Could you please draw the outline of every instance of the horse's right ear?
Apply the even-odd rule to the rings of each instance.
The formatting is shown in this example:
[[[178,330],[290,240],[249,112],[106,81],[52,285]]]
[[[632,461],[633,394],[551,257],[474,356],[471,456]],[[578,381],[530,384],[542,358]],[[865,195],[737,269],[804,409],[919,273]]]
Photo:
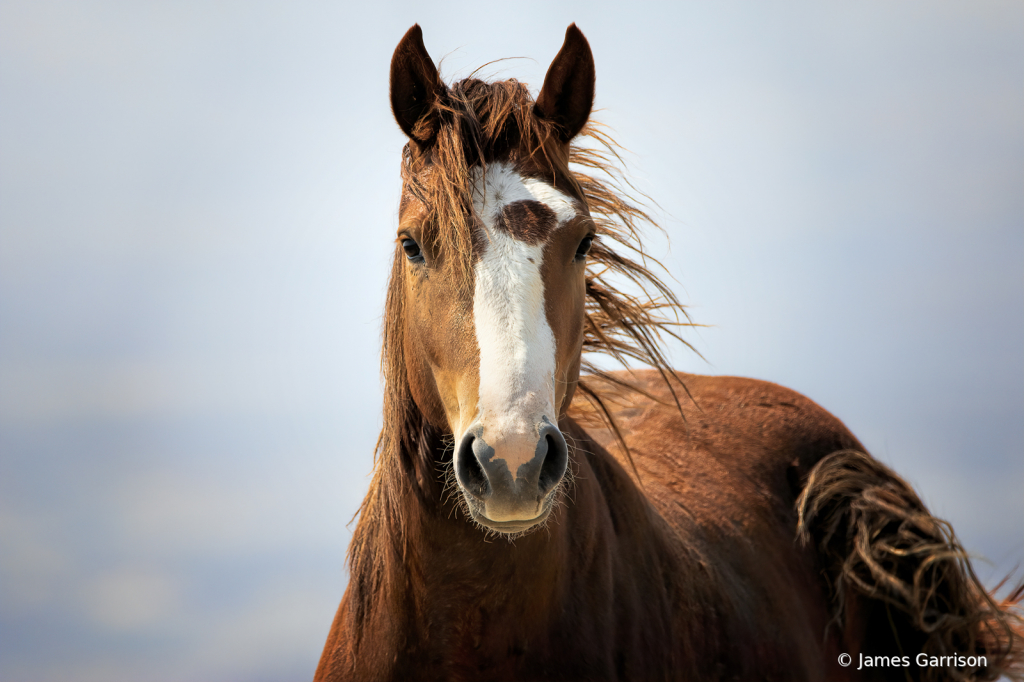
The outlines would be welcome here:
[[[444,87],[436,67],[425,49],[420,26],[416,24],[409,29],[396,48],[392,58],[390,70],[390,95],[392,110],[397,122],[406,135],[419,142],[429,142],[437,131],[437,120],[434,114],[434,104]]]

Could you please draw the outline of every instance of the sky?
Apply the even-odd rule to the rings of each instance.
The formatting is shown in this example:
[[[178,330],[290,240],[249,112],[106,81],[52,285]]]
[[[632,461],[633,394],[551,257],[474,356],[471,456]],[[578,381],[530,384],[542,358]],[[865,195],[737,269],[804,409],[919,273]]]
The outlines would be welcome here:
[[[635,184],[652,198],[666,235],[649,240],[696,323],[686,335],[703,357],[679,347],[670,356],[683,371],[756,377],[795,388],[841,418],[873,454],[911,482],[934,513],[950,521],[989,586],[1024,562],[1024,105],[1024,6],[1018,2],[700,3],[522,2],[514,6],[482,3],[0,2],[0,678],[6,681],[251,681],[311,678],[347,578],[344,563],[352,517],[366,491],[380,415],[379,323],[396,226],[402,136],[387,107],[389,55],[415,21],[446,79],[464,77],[484,63],[487,77],[515,77],[538,88],[570,22],[577,22],[592,44],[597,67],[596,118],[615,130]]]

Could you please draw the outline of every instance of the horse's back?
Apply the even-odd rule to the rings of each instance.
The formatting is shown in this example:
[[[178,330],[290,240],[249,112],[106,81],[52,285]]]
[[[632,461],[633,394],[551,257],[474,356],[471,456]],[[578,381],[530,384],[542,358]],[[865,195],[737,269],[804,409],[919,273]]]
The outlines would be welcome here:
[[[864,448],[837,418],[800,393],[769,382],[730,376],[706,376],[678,373],[670,385],[656,371],[640,371],[619,376],[644,392],[601,386],[605,401],[630,449],[628,457],[608,426],[595,413],[584,408],[572,414],[594,440],[613,454],[628,471],[635,466],[648,497],[670,523],[682,515],[677,509],[683,504],[686,518],[705,517],[716,523],[727,517],[731,523],[751,523],[763,516],[751,517],[750,511],[772,509],[789,519],[807,474],[822,457],[839,450]]]

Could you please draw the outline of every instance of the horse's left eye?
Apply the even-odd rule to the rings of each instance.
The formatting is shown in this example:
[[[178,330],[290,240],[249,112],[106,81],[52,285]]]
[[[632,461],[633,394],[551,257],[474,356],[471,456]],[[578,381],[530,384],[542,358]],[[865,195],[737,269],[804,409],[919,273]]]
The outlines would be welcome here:
[[[423,263],[425,259],[417,242],[414,239],[406,238],[401,241],[404,252],[409,260],[414,263]]]
[[[593,236],[586,236],[580,243],[575,254],[575,260],[580,261],[585,259],[592,245],[593,240]]]

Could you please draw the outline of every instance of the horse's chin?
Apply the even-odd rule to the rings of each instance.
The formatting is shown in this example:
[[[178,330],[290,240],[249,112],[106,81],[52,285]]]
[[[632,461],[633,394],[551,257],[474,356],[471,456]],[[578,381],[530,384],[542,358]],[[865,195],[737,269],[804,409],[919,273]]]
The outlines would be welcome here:
[[[548,519],[553,505],[548,501],[543,510],[536,518],[524,520],[495,521],[488,518],[481,512],[471,506],[470,514],[474,522],[488,531],[510,536],[523,534],[537,529],[543,526]]]

